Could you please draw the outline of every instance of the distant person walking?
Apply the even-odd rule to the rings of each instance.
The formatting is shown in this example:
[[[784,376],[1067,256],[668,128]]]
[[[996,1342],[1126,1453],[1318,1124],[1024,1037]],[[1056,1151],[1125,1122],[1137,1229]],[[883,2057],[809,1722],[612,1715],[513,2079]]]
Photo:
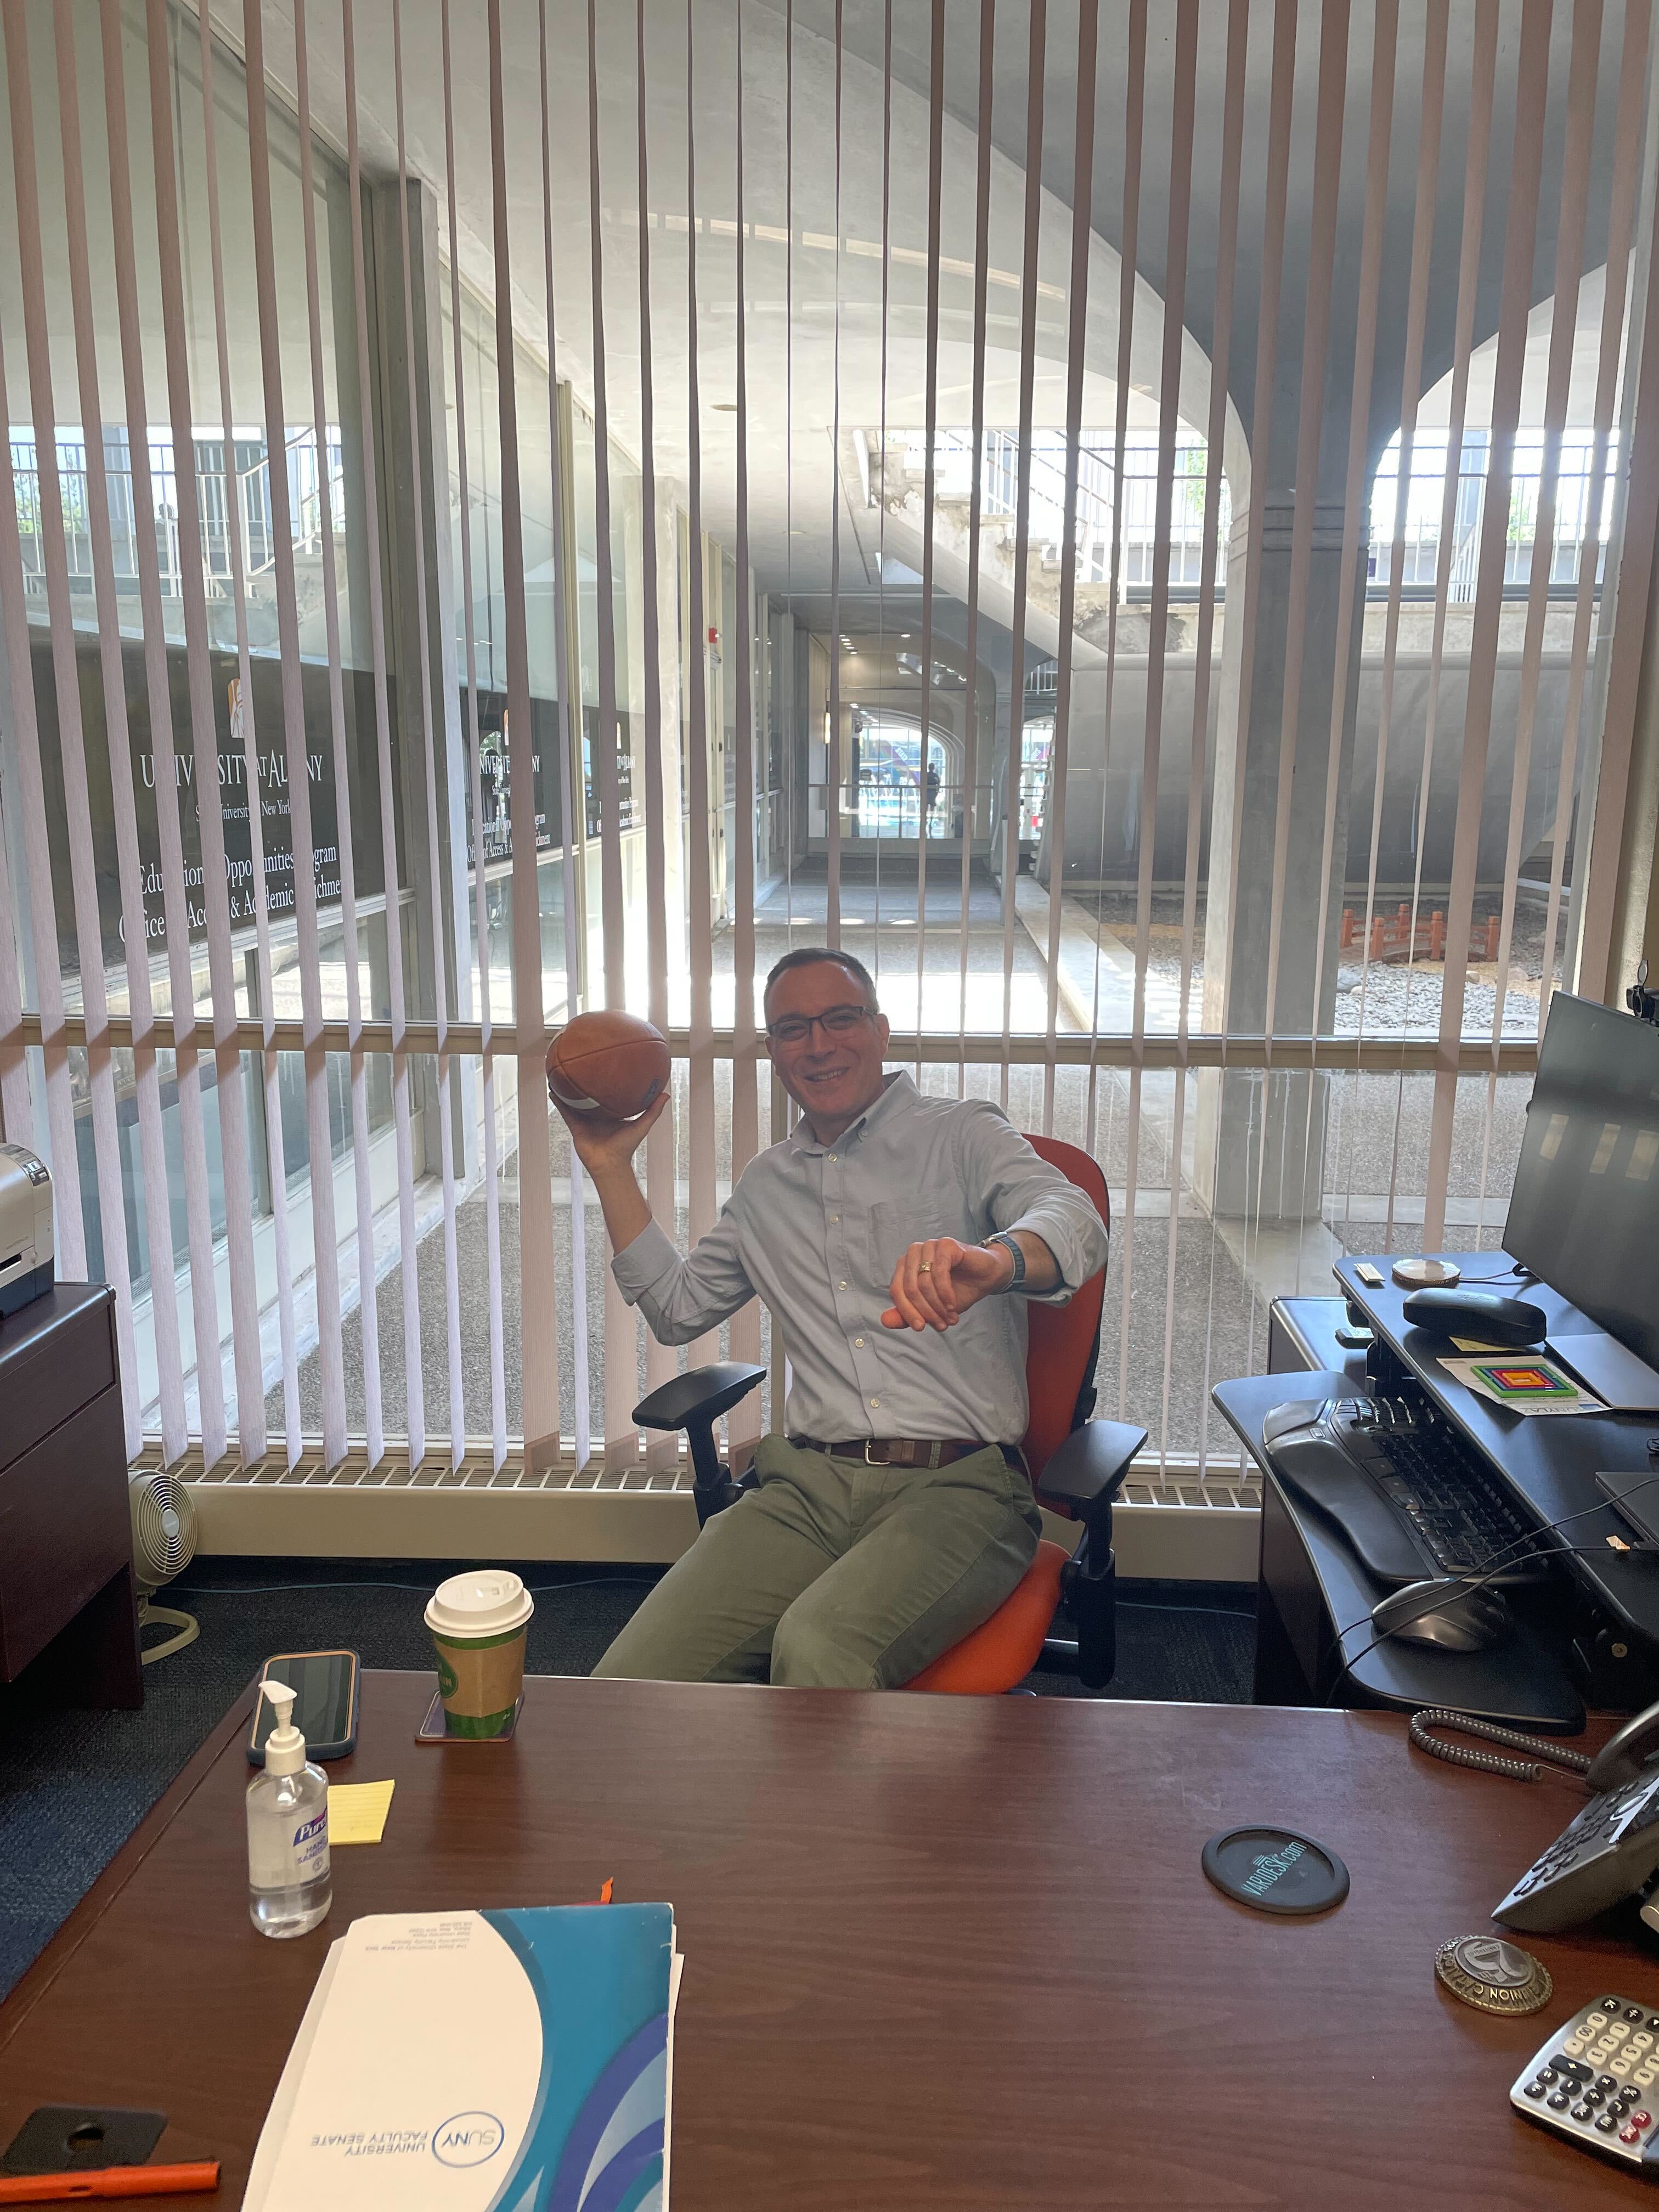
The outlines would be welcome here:
[[[925,816],[923,835],[931,834],[933,819],[940,788],[941,781],[939,770],[936,763],[930,762],[927,768],[925,778]]]

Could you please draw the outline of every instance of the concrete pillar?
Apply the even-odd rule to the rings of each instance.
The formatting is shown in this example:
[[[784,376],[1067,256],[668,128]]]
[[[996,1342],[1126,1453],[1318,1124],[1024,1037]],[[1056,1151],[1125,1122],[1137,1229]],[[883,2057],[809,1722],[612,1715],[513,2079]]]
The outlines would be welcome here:
[[[1267,502],[1255,593],[1247,610],[1244,584],[1246,517],[1240,516],[1231,542],[1204,948],[1203,1030],[1242,1037],[1261,1036],[1268,1027],[1268,963],[1273,909],[1273,860],[1285,698],[1287,628],[1291,611],[1293,502],[1283,497]],[[1325,901],[1322,971],[1319,958],[1323,851],[1334,692],[1340,686],[1344,732],[1338,757],[1333,869],[1343,868],[1362,625],[1353,622],[1347,665],[1337,671],[1334,658],[1342,594],[1363,588],[1363,572],[1342,578],[1342,507],[1318,502],[1307,578],[1288,842],[1272,1026],[1279,1036],[1328,1030],[1335,1014],[1341,882]],[[1277,1219],[1317,1218],[1322,1198],[1327,1078],[1256,1070],[1206,1073],[1200,1086],[1197,1157],[1207,1200],[1217,1214]],[[1246,615],[1254,647],[1248,725],[1239,743],[1241,679]]]
[[[431,1020],[437,1012],[434,975],[441,963],[450,1018],[471,1019],[472,1006],[466,793],[468,768],[459,697],[440,283],[440,217],[434,193],[424,182],[411,178],[407,189],[410,315],[405,316],[404,249],[397,179],[368,186],[374,264],[374,337],[377,377],[374,401],[393,723],[394,770],[398,781],[405,881],[415,895],[404,939],[406,1006],[411,1018]],[[475,1170],[476,1103],[459,1063],[452,1063],[452,1113],[457,1178],[470,1179]],[[428,780],[417,582],[423,577],[426,601],[426,681],[429,689],[438,836],[437,875],[434,881],[427,831]],[[422,1113],[424,1172],[439,1172],[440,1146],[436,1112]],[[418,1103],[436,1106],[424,1071],[416,1085]],[[396,887],[388,885],[388,924],[396,914]]]

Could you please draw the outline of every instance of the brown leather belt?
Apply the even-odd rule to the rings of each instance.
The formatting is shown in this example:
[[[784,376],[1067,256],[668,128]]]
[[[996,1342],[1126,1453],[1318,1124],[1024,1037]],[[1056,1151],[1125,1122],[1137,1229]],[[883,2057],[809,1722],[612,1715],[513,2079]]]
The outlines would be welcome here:
[[[831,1456],[864,1460],[867,1464],[937,1468],[993,1447],[977,1439],[854,1438],[835,1441],[822,1441],[802,1436],[791,1436],[787,1440],[796,1447],[815,1450]]]

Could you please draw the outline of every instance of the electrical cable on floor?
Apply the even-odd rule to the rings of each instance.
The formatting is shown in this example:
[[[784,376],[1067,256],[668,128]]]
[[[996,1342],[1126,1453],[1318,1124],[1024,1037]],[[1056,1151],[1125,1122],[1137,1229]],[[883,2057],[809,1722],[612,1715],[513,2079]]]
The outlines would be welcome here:
[[[1116,1601],[1117,1609],[1158,1613],[1193,1613],[1253,1623],[1255,1616],[1253,1612],[1211,1607],[1176,1604],[1160,1604],[1149,1601],[1120,1599]]]

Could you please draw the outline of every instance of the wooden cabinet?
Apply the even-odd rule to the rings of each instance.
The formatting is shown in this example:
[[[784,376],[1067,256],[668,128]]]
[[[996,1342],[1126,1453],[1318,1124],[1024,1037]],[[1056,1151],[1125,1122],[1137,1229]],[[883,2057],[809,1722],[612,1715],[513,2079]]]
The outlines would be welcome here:
[[[103,1285],[60,1285],[0,1323],[0,1680],[9,1682],[34,1661],[51,1690],[70,1704],[134,1708],[143,1702],[125,1443],[112,1294]]]

